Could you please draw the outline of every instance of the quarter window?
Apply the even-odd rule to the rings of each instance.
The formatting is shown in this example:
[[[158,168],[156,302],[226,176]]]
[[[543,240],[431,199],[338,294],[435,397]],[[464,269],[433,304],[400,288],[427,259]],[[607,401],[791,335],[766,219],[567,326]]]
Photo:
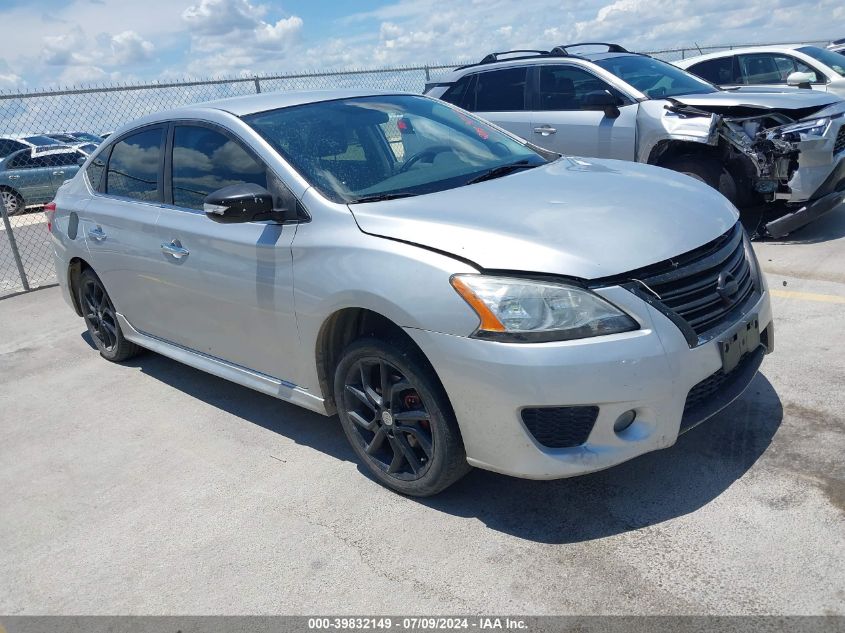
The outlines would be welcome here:
[[[89,182],[94,191],[102,191],[102,185],[103,175],[105,171],[105,161],[101,158],[102,154],[100,154],[92,160],[87,169],[86,172]]]
[[[580,110],[588,93],[608,91],[618,97],[619,93],[608,84],[591,73],[577,67],[565,65],[541,65],[540,70],[539,102],[538,109],[546,111],[553,110]]]
[[[163,134],[163,128],[148,129],[132,135],[116,143],[112,149],[107,171],[106,192],[111,195],[131,198],[144,201],[160,201],[160,176],[161,146]]]
[[[245,183],[256,184],[268,189],[266,167],[245,150],[242,146],[223,134],[210,128],[197,126],[180,126],[175,128],[173,146],[172,169],[172,185],[173,205],[181,207],[202,210],[204,200],[210,193],[227,186]]]

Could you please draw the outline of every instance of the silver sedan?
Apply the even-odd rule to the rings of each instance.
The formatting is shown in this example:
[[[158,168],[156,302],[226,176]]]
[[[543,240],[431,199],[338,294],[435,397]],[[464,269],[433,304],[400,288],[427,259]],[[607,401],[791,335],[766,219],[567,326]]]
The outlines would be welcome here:
[[[568,158],[540,149],[456,107],[422,96],[344,92],[267,94],[215,102],[148,116],[113,133],[46,208],[59,278],[65,297],[84,321],[103,358],[123,362],[145,348],[325,415],[337,414],[356,454],[380,482],[404,494],[429,495],[441,491],[475,466],[522,477],[549,479],[596,471],[674,443],[679,434],[724,408],[745,389],[774,343],[768,291],[733,205],[712,189],[688,177],[654,167],[618,161]]]

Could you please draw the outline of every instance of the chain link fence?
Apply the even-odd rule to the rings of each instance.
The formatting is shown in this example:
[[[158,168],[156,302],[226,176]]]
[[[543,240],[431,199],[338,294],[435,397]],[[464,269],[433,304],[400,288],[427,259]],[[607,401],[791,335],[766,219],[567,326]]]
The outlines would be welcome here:
[[[0,210],[3,220],[0,230],[0,297],[55,283],[56,279],[43,205],[51,199],[62,182],[76,173],[82,160],[95,149],[105,135],[129,121],[149,113],[210,100],[274,91],[352,88],[421,92],[426,82],[437,78],[459,64],[436,64],[410,67],[366,70],[270,75],[208,80],[109,86],[13,93],[0,93]],[[741,45],[723,45],[670,49],[647,52],[660,59],[674,61],[703,53],[736,48]],[[827,41],[802,42],[826,46]]]

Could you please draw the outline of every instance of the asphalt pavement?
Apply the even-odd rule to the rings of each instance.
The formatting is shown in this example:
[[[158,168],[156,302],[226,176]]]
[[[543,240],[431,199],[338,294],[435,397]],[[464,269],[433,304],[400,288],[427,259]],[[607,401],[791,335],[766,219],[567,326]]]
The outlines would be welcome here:
[[[54,287],[0,300],[0,605],[0,614],[395,614],[474,613],[549,614],[845,614],[845,333],[845,212],[828,216],[785,241],[754,244],[772,290],[777,346],[744,396],[724,412],[680,438],[676,445],[597,474],[550,482],[524,481],[477,470],[438,497],[422,500],[401,497],[379,486],[359,468],[336,419],[316,415],[147,352],[125,365],[108,364],[93,349],[83,326]]]

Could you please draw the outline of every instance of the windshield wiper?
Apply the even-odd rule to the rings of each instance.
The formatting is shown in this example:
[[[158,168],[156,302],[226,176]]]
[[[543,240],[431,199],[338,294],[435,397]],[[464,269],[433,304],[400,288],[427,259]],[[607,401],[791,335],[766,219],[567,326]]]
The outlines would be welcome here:
[[[349,202],[349,204],[353,204],[373,202],[383,201],[414,196],[418,195],[417,193],[407,192],[394,192],[390,193],[375,194],[361,197]]]
[[[466,184],[473,184],[500,177],[508,174],[520,169],[528,169],[538,166],[530,164],[526,158],[522,160],[492,168],[478,176],[468,181]]]

